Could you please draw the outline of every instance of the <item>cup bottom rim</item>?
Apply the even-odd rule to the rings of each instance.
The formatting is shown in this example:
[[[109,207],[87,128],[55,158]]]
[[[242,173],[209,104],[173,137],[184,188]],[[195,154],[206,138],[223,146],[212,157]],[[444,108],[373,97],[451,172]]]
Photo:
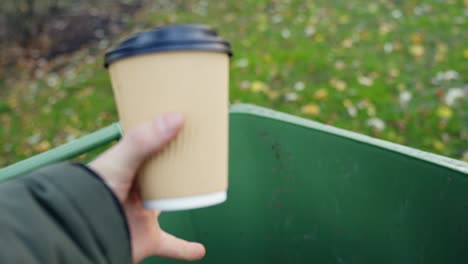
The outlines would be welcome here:
[[[197,195],[184,197],[172,198],[168,198],[149,200],[143,200],[143,206],[148,209],[154,210],[165,211],[173,211],[193,209],[206,207],[218,204],[224,202],[227,198],[227,194],[226,190],[221,192],[215,192],[201,195]]]

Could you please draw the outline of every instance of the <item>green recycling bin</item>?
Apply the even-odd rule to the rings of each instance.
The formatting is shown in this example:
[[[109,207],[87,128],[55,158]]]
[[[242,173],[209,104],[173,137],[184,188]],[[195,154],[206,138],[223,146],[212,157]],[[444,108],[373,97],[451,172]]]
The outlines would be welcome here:
[[[198,241],[206,244],[207,254],[201,263],[379,263],[468,263],[468,163],[424,152],[252,105],[233,105],[230,112],[230,157],[229,190],[227,202],[217,206],[195,210],[163,213],[160,217],[161,226],[168,231],[185,239]],[[120,136],[117,125],[100,131],[97,137],[87,136],[85,144],[71,143],[64,151],[60,150],[24,161],[19,167],[32,169],[37,165],[72,157]],[[20,170],[14,165],[0,171],[0,178],[11,177]],[[142,263],[184,263],[178,261],[159,258],[149,258]]]
[[[328,126],[296,117],[253,106],[238,105],[231,108],[230,119],[230,157],[229,190],[227,202],[214,207],[189,211],[162,214],[160,220],[163,228],[179,236],[204,243],[208,253],[201,263],[333,263],[340,264],[349,263],[368,264],[385,263],[468,263],[468,163],[454,160]],[[179,263],[178,261],[152,258],[143,263]]]

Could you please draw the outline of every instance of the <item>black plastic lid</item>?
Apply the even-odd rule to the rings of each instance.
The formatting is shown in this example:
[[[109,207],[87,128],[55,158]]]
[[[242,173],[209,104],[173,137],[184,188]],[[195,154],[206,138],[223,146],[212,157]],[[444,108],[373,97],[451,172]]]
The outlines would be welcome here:
[[[113,62],[120,59],[141,54],[157,52],[183,50],[201,50],[227,53],[231,57],[232,53],[229,43],[218,36],[216,31],[205,25],[174,25],[157,28],[155,30],[138,34],[127,39],[116,46],[105,54],[105,61],[104,66],[107,67]]]

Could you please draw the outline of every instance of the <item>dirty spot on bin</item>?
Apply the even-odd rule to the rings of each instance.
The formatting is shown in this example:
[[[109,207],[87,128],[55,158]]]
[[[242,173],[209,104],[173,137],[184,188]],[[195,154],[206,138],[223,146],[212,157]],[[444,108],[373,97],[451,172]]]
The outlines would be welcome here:
[[[262,138],[264,138],[268,137],[269,134],[267,133],[269,132],[263,131],[259,133]]]
[[[280,145],[276,142],[274,143],[273,143],[271,147],[274,152],[275,158],[276,160],[280,160],[281,159],[281,155],[280,151],[281,153]]]

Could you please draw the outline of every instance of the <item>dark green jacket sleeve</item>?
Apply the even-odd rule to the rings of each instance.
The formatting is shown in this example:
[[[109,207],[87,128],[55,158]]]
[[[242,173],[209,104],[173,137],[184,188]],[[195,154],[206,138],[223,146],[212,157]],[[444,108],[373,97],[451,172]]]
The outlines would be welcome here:
[[[46,263],[50,264],[67,263],[110,263],[114,264],[125,263],[131,263],[131,252],[128,227],[120,205],[113,194],[101,180],[93,172],[83,165],[64,163],[49,166],[17,179],[8,181],[0,184],[0,263]]]

